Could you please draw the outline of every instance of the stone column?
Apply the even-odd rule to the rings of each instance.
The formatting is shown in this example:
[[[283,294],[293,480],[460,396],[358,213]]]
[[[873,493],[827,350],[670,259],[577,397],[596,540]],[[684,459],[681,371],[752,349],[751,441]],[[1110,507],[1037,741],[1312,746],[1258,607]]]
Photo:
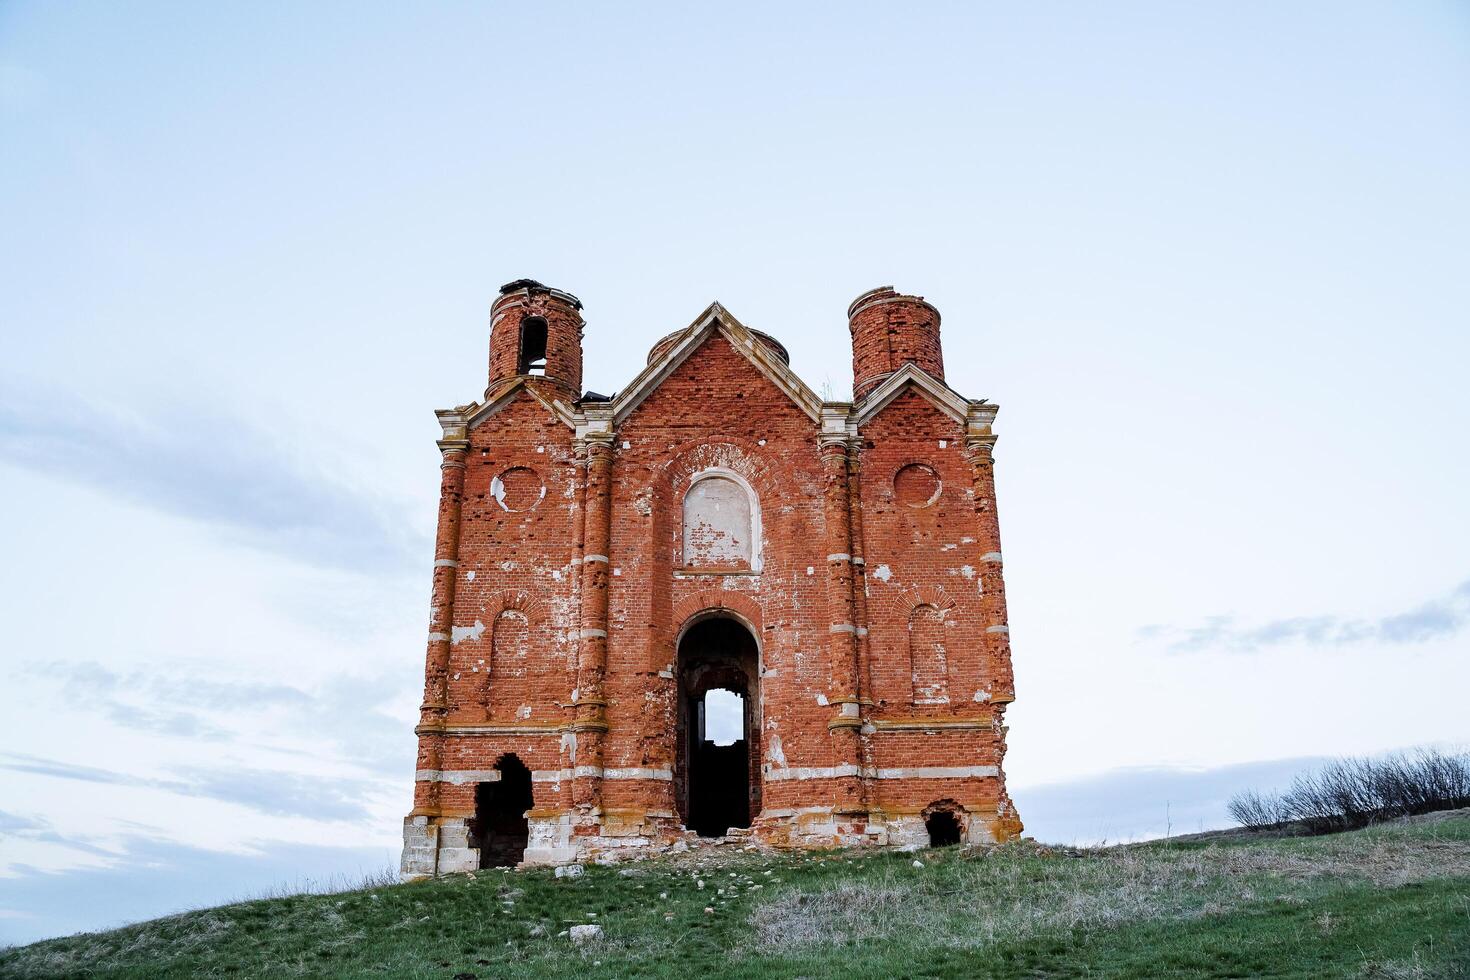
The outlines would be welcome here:
[[[604,741],[608,730],[604,684],[607,660],[610,569],[610,537],[613,448],[611,431],[586,434],[587,473],[585,495],[585,528],[581,570],[580,619],[577,664],[577,685],[573,700],[575,715],[572,728],[577,740],[573,781],[575,805],[593,812],[600,808]]]
[[[872,706],[872,669],[869,642],[864,528],[861,492],[861,441],[853,443],[848,454],[849,472],[849,510],[851,517],[852,588],[855,631],[855,649],[857,688],[862,716],[866,719]],[[861,763],[864,771],[863,781],[864,799],[871,803],[875,799],[870,774],[874,767],[872,728],[859,729]]]
[[[966,438],[966,454],[972,469],[973,497],[977,542],[981,549],[981,614],[984,625],[990,677],[991,704],[1004,705],[1014,700],[1014,682],[1010,655],[1001,545],[995,498],[993,449],[996,439],[986,423],[983,432],[971,432]]]
[[[443,728],[448,708],[447,689],[457,575],[463,490],[469,446],[466,430],[461,420],[448,418],[441,414],[445,438],[438,441],[441,457],[441,488],[432,580],[430,620],[426,657],[426,680],[419,727],[420,745],[418,769],[437,772],[442,768]],[[416,783],[415,812],[438,816],[440,783],[434,779]]]
[[[828,724],[837,771],[835,808],[841,813],[863,810],[859,739],[862,720],[856,653],[856,628],[853,598],[853,575],[849,477],[849,443],[847,435],[831,435],[825,431],[818,444],[824,476],[824,512],[827,577],[827,607],[829,611],[829,701],[838,711]]]
[[[446,844],[459,845],[454,827],[446,838],[442,824],[439,774],[442,770],[445,720],[448,709],[447,685],[457,572],[463,490],[469,444],[465,419],[456,411],[438,412],[444,436],[438,443],[441,453],[441,489],[432,581],[429,633],[426,653],[425,688],[417,734],[419,739],[414,787],[414,807],[405,819],[400,873],[406,880],[439,874],[441,850]]]

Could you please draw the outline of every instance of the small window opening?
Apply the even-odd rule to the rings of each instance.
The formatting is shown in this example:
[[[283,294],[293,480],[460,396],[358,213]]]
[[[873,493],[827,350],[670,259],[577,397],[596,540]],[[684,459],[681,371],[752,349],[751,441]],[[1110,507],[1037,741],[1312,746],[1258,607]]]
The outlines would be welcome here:
[[[713,689],[706,693],[703,706],[704,738],[716,746],[730,746],[744,738],[745,700],[741,695],[727,690]]]
[[[959,844],[961,840],[961,830],[958,815],[950,811],[939,811],[929,815],[925,819],[925,824],[929,837],[930,847],[941,847]]]
[[[548,330],[546,318],[537,316],[527,316],[521,321],[520,352],[518,373],[524,375],[544,376],[546,372],[547,340]]]

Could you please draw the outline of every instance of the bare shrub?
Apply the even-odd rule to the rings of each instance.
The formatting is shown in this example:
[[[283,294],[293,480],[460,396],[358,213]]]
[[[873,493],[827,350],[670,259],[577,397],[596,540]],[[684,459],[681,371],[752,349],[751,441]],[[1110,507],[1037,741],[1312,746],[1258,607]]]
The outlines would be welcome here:
[[[1248,790],[1237,794],[1229,801],[1228,810],[1232,818],[1241,825],[1253,830],[1259,830],[1282,822],[1286,819],[1280,798],[1253,790]]]
[[[1448,753],[1428,747],[1376,759],[1356,757],[1336,760],[1314,771],[1297,775],[1285,793],[1275,795],[1249,790],[1232,797],[1228,808],[1232,817],[1243,826],[1256,830],[1295,820],[1312,833],[1328,833],[1366,826],[1384,820],[1470,806],[1470,751]]]

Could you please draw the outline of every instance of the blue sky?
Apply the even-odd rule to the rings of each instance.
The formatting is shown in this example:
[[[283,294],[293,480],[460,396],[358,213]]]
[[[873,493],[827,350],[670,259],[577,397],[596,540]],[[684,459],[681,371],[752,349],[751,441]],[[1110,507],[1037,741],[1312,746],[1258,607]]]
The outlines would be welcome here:
[[[284,880],[350,874],[391,862],[408,800],[437,477],[432,410],[473,399],[484,389],[488,305],[500,283],[528,275],[577,293],[587,303],[587,387],[612,392],[634,376],[650,344],[715,300],[784,343],[804,378],[841,395],[852,383],[843,310],[856,294],[883,283],[925,295],[942,310],[949,383],[1001,404],[997,458],[1019,702],[1010,710],[1010,781],[1029,831],[1056,841],[1114,839],[1217,825],[1233,788],[1273,784],[1322,756],[1466,740],[1470,626],[1469,389],[1470,337],[1470,11],[1455,3],[738,5],[8,4],[0,16],[0,740],[0,941],[20,941],[252,894]]]

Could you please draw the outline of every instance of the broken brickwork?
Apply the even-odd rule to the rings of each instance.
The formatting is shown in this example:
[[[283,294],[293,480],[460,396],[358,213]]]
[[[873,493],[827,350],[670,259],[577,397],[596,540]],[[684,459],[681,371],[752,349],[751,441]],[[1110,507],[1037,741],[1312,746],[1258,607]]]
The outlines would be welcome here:
[[[582,392],[581,303],[570,294],[521,279],[504,287],[491,312],[490,383],[482,400],[440,412],[441,494],[413,811],[405,821],[402,871],[409,878],[509,862],[567,863],[744,827],[768,845],[814,847],[1004,840],[1022,829],[1003,784],[1004,710],[1014,697],[992,467],[994,405],[958,395],[944,384],[937,310],[887,287],[864,294],[850,307],[856,401],[826,403],[788,369],[785,348],[713,304],[689,326],[657,341],[644,371],[613,398]],[[731,745],[716,744],[705,731],[705,699],[712,690],[738,695],[744,732]]]

